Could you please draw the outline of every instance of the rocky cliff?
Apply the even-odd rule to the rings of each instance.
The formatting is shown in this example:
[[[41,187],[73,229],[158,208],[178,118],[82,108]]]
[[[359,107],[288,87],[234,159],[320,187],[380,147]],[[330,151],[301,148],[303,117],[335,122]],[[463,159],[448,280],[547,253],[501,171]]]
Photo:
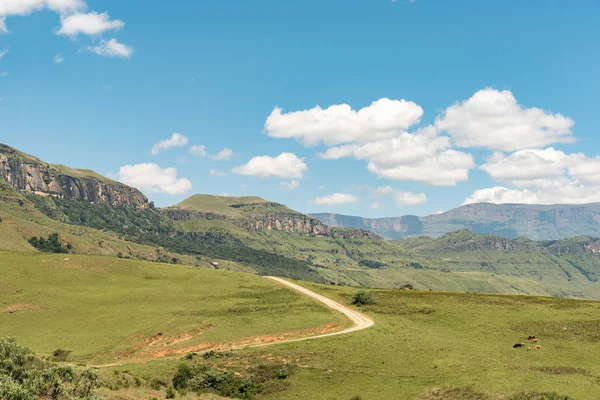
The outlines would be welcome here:
[[[0,178],[4,179],[13,189],[23,192],[36,194],[44,196],[54,196],[85,200],[92,202],[117,206],[125,205],[145,208],[148,207],[148,199],[138,190],[114,181],[88,170],[77,170],[62,166],[52,165],[0,143]]]
[[[378,236],[367,230],[359,229],[333,229],[316,219],[300,214],[285,214],[278,213],[272,214],[253,215],[249,217],[241,219],[237,219],[233,221],[234,225],[249,232],[273,231],[284,232],[289,232],[339,238],[378,238]]]

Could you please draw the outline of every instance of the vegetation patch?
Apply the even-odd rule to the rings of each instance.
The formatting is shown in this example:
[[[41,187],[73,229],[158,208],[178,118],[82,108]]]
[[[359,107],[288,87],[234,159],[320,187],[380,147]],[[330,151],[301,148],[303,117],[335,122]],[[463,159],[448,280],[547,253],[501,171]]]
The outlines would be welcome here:
[[[61,253],[65,254],[69,253],[72,249],[72,244],[64,241],[60,240],[58,233],[54,233],[49,235],[47,239],[45,239],[42,237],[33,237],[29,239],[29,242],[33,247],[42,252],[55,253]]]
[[[285,389],[288,385],[285,381],[293,371],[293,367],[288,365],[261,365],[251,368],[242,375],[241,373],[234,373],[218,369],[205,364],[193,364],[181,363],[178,368],[172,380],[173,388],[181,393],[192,392],[199,394],[206,393],[213,393],[218,395],[242,399],[254,399],[257,395],[277,392]]]
[[[58,366],[35,356],[28,348],[18,345],[13,338],[0,340],[0,398],[6,400],[33,400],[37,399],[70,400],[96,400],[96,390],[98,386],[98,378],[96,372],[89,370],[79,371],[70,366]]]

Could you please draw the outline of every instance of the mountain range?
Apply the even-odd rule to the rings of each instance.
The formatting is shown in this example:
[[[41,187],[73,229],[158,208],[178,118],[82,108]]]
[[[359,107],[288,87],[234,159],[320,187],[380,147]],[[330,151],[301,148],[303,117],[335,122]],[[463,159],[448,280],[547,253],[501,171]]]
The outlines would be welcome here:
[[[408,216],[385,218],[366,218],[334,214],[309,214],[313,217],[330,226],[339,227],[367,229],[387,239],[398,239],[417,236],[427,236],[436,238],[453,231],[467,229],[484,234],[494,234],[514,239],[522,236],[535,240],[553,240],[585,235],[600,236],[600,203],[573,205],[540,205],[477,203],[467,205],[445,212],[424,217]]]
[[[5,145],[0,145],[0,251],[45,251],[49,248],[81,254],[91,254],[271,275],[331,284],[388,288],[413,287],[418,289],[528,294],[600,299],[600,240],[593,237],[598,230],[598,205],[568,206],[533,206],[476,204],[424,218],[411,216],[377,220],[331,214],[310,216],[293,210],[282,204],[256,197],[228,197],[196,194],[171,207],[157,208],[138,190],[88,170],[50,164]],[[40,238],[49,237],[52,246],[39,247]]]

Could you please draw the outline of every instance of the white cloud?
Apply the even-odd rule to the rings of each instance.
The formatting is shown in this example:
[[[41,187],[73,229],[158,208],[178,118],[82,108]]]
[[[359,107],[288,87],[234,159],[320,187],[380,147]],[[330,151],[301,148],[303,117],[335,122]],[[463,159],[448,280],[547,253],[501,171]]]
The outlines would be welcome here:
[[[562,175],[566,172],[566,168],[571,164],[579,159],[583,155],[568,155],[551,147],[543,150],[534,149],[519,151],[507,156],[501,153],[496,153],[489,157],[481,168],[487,172],[494,179],[506,182],[523,181],[547,178]]]
[[[54,56],[53,61],[55,64],[59,64],[64,62],[64,57],[60,54],[58,54]]]
[[[86,51],[94,53],[100,56],[112,58],[130,58],[133,53],[133,48],[124,44],[120,43],[114,38],[109,40],[101,40],[99,45],[85,47],[80,51]]]
[[[465,203],[480,202],[509,203],[554,204],[580,204],[600,201],[600,157],[591,158],[579,153],[567,154],[554,148],[525,150],[508,155],[497,153],[490,157],[482,167],[494,179],[505,183],[512,187],[499,186],[475,191]]]
[[[503,187],[498,186],[494,187],[475,191],[464,203],[465,204],[486,202],[493,203],[511,203],[516,204],[520,203],[527,204],[535,204],[539,202],[536,194],[527,190],[516,190]]]
[[[394,200],[396,204],[400,206],[424,204],[428,201],[427,196],[423,193],[401,192],[396,192],[394,195]]]
[[[179,133],[173,133],[171,138],[160,141],[153,146],[151,150],[151,155],[157,155],[160,151],[175,147],[185,147],[188,143],[188,138],[183,135]]]
[[[126,184],[151,193],[164,193],[172,195],[179,195],[188,193],[192,186],[191,182],[187,179],[177,177],[177,170],[174,168],[168,168],[164,169],[153,163],[145,163],[141,164],[122,166],[118,174],[119,181]]]
[[[6,24],[6,18],[4,17],[0,17],[0,33],[7,33],[9,32],[7,27]]]
[[[393,180],[407,180],[436,185],[454,185],[459,181],[467,180],[469,172],[475,165],[472,156],[466,153],[450,149],[450,141],[448,137],[439,136],[434,127],[430,126],[418,130],[414,133],[400,132],[396,137],[363,143],[354,143],[330,148],[318,156],[325,159],[337,159],[348,157],[368,161],[367,169],[378,176]]]
[[[248,163],[239,167],[233,169],[232,172],[243,175],[264,178],[268,178],[273,176],[285,179],[295,179],[302,178],[304,173],[308,168],[303,159],[299,158],[294,153],[281,153],[278,157],[260,156],[252,158]]]
[[[486,88],[475,93],[472,97],[465,101],[457,103],[447,108],[436,120],[436,127],[441,131],[448,132],[458,147],[480,147],[494,150],[509,151],[520,150],[545,146],[555,143],[566,143],[574,141],[571,130],[574,124],[573,120],[560,114],[556,114],[537,108],[526,108],[518,103],[512,93],[508,90],[500,91],[490,88]]]
[[[281,182],[280,183],[280,188],[284,190],[288,190],[290,191],[296,189],[300,184],[300,182],[296,180],[292,180],[288,182],[285,181]]]
[[[48,9],[63,15],[77,12],[85,10],[87,6],[83,0],[0,0],[0,16],[4,17],[11,16],[25,16],[44,9]]]
[[[437,133],[433,127],[429,127],[419,130],[413,134],[405,132],[400,132],[396,137],[385,139],[372,141],[365,143],[355,143],[329,148],[326,152],[319,154],[320,158],[332,160],[348,157],[352,157],[361,160],[366,160],[374,162],[381,166],[391,166],[401,164],[414,164],[425,158],[432,157],[441,151],[450,148],[450,141],[448,137],[437,136]]]
[[[2,59],[7,53],[8,55],[8,51],[9,51],[7,46],[6,46],[2,49],[0,49],[0,59]]]
[[[459,181],[463,181],[467,180],[470,169],[475,167],[472,155],[454,150],[447,150],[432,157],[421,160],[417,163],[412,165],[381,166],[375,162],[369,162],[367,169],[376,175],[387,179],[403,181],[415,181],[428,184],[443,186],[451,186],[456,185]]]
[[[111,30],[117,30],[124,27],[125,23],[120,20],[111,20],[108,13],[104,13],[90,12],[91,13],[84,14],[80,13],[66,16],[61,16],[61,26],[57,33],[59,35],[64,35],[74,37],[80,34],[95,36]]]
[[[315,204],[320,205],[341,205],[345,204],[356,203],[360,201],[360,198],[351,194],[341,193],[335,193],[330,195],[316,198],[314,201]]]
[[[228,173],[224,171],[214,170],[216,169],[211,169],[209,172],[210,176],[226,176],[227,174]]]
[[[318,190],[321,191],[325,189],[326,187],[326,185],[320,185],[319,187],[318,185]]]
[[[371,196],[377,198],[389,195],[394,193],[394,189],[391,186],[387,185],[389,186],[385,186],[374,188],[371,192]]]
[[[229,160],[234,156],[234,152],[230,149],[229,148],[225,148],[215,155],[211,156],[211,159],[219,161],[228,160]]]
[[[205,157],[207,153],[204,145],[194,145],[190,147],[189,152],[191,154],[198,157]]]
[[[334,105],[324,109],[318,106],[312,109],[285,113],[277,106],[269,116],[266,121],[264,129],[269,136],[277,138],[294,138],[306,146],[313,146],[322,142],[328,145],[374,140],[394,137],[398,131],[404,130],[419,122],[424,110],[415,103],[404,100],[392,100],[383,98],[374,102],[369,106],[356,111],[346,104]]]
[[[373,202],[370,207],[372,209],[378,209],[380,207],[380,203],[376,201],[377,202]]]

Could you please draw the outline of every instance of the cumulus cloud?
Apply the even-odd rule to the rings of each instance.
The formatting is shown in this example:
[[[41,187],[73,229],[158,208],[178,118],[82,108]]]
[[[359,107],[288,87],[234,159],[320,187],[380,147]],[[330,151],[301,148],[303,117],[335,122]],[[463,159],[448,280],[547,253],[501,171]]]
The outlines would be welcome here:
[[[567,154],[551,147],[546,149],[535,149],[519,151],[509,155],[498,153],[492,155],[482,167],[494,179],[512,187],[498,186],[475,191],[466,201],[466,203],[481,202],[509,203],[552,204],[580,204],[600,201],[600,157],[592,158],[580,153]]]
[[[319,106],[306,110],[284,113],[281,108],[276,107],[266,120],[264,131],[270,136],[276,138],[294,138],[304,145],[313,146],[322,143],[329,145],[389,138],[395,136],[398,131],[405,130],[419,121],[423,113],[423,108],[410,101],[383,98],[374,102],[369,106],[356,111],[346,104],[334,105],[324,109]]]
[[[321,197],[316,198],[314,201],[315,204],[320,205],[341,205],[360,202],[360,198],[351,194],[343,193],[333,193],[333,194]]]
[[[371,209],[378,209],[380,207],[380,203],[376,201],[377,202],[373,202],[370,206]]]
[[[189,141],[187,137],[179,133],[173,133],[171,137],[167,139],[160,141],[153,146],[151,150],[151,155],[157,155],[160,151],[175,147],[183,147],[187,145]]]
[[[4,18],[8,16],[26,16],[41,10],[46,9],[56,12],[62,15],[82,11],[88,7],[83,0],[2,0],[0,3],[0,15]]]
[[[64,57],[60,54],[58,54],[54,56],[53,61],[55,64],[59,64],[64,62]]]
[[[95,46],[89,46],[82,49],[82,51],[92,52],[93,53],[100,56],[112,58],[130,58],[133,53],[133,48],[124,44],[120,43],[114,38],[109,40],[101,40],[99,44]]]
[[[290,191],[296,189],[300,184],[300,182],[296,180],[292,180],[288,182],[286,181],[280,182],[280,187],[281,189]]]
[[[249,162],[232,170],[232,172],[242,175],[251,176],[262,178],[277,177],[285,179],[297,179],[302,178],[304,173],[308,168],[303,159],[298,157],[292,153],[281,153],[278,157],[260,156],[252,158]]]
[[[332,160],[348,157],[367,161],[367,170],[378,176],[392,180],[406,180],[435,185],[455,185],[457,182],[467,180],[469,171],[476,166],[471,155],[451,149],[450,138],[443,136],[439,136],[434,126],[428,126],[413,133],[399,132],[396,137],[361,143],[353,143],[330,148],[318,155],[320,158]]]
[[[234,156],[234,152],[230,149],[229,148],[225,148],[215,155],[211,156],[211,159],[218,161],[229,160]]]
[[[111,20],[108,13],[103,13],[91,12],[85,14],[81,13],[65,16],[61,16],[61,26],[57,33],[59,35],[64,35],[74,37],[83,34],[91,36],[99,35],[107,31],[113,30],[117,30],[124,27],[125,23],[120,20]]]
[[[547,178],[562,175],[566,172],[566,168],[573,163],[577,163],[582,155],[568,155],[551,147],[547,149],[536,149],[524,150],[516,152],[507,156],[502,153],[496,153],[489,157],[481,168],[487,172],[494,179],[507,182],[524,181]]]
[[[174,168],[168,168],[164,169],[153,163],[145,163],[141,164],[122,166],[119,171],[117,179],[121,182],[147,192],[154,193],[164,193],[172,195],[179,195],[188,193],[192,186],[191,182],[187,179],[177,177],[177,170]]]
[[[423,193],[403,192],[399,191],[394,194],[394,200],[396,204],[400,206],[411,205],[417,205],[426,203],[428,201],[427,196]]]
[[[574,124],[573,120],[560,114],[554,114],[539,108],[527,108],[519,104],[512,93],[508,90],[500,91],[490,88],[486,88],[477,92],[469,99],[455,104],[447,108],[436,120],[435,124],[438,129],[448,133],[459,147],[477,147],[505,151],[511,151],[542,147],[555,143],[566,143],[574,141],[571,130]]]
[[[191,154],[198,157],[205,157],[207,153],[204,145],[194,145],[190,147],[189,152]]]
[[[368,171],[380,177],[393,180],[404,181],[415,181],[428,184],[443,186],[451,186],[455,185],[460,181],[464,181],[468,179],[469,172],[475,165],[472,155],[454,150],[447,150],[432,157],[421,160],[417,163],[413,164],[401,164],[393,166],[382,166],[374,162],[370,162],[367,167]]]

